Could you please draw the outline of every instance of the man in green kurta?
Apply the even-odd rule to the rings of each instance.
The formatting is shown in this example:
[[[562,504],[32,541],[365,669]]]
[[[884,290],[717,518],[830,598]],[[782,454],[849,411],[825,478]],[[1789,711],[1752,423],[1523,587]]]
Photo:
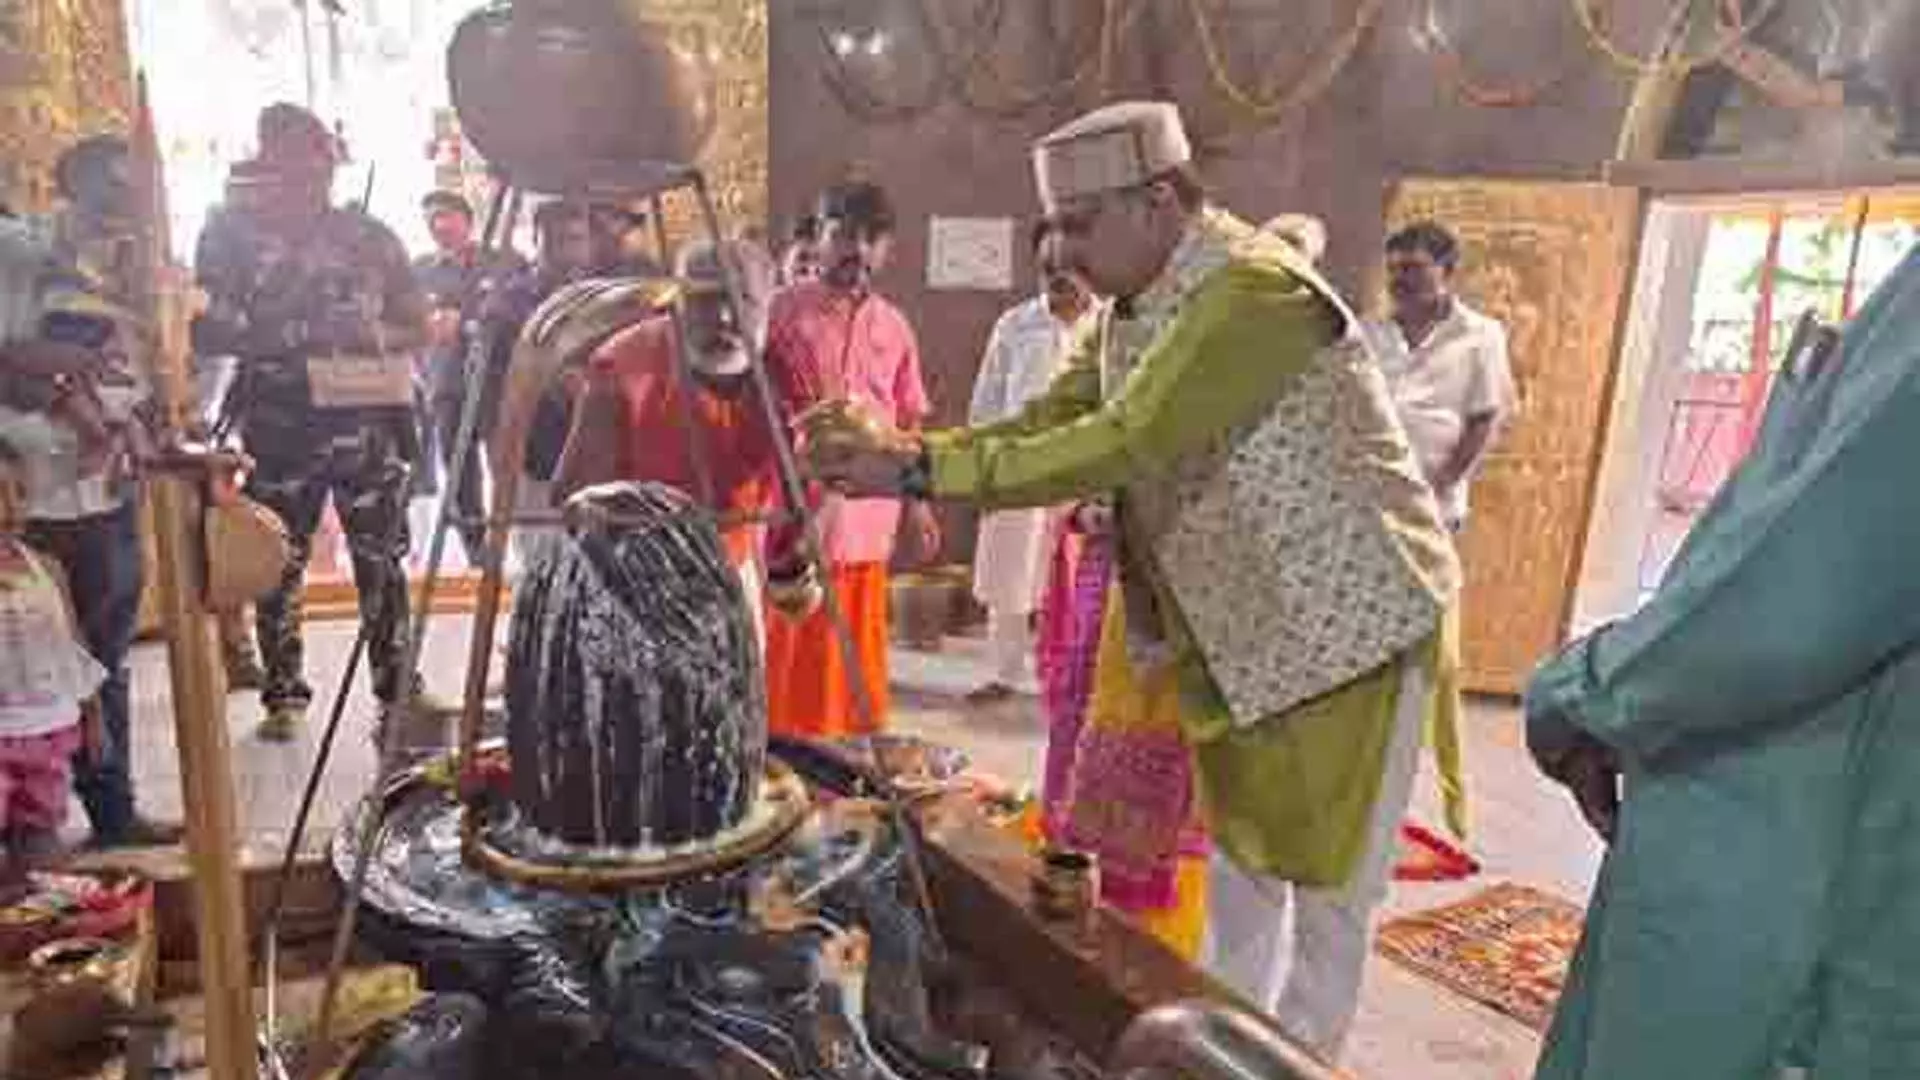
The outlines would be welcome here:
[[[1163,103],[1123,103],[1090,113],[1039,142],[1034,155],[1041,197],[1070,257],[1115,304],[1046,395],[1003,423],[918,436],[892,430],[852,405],[815,411],[804,423],[809,459],[828,480],[855,491],[903,491],[997,508],[1046,505],[1112,493],[1119,509],[1127,658],[1136,672],[1169,671],[1179,681],[1178,727],[1190,750],[1215,855],[1209,915],[1211,969],[1329,1059],[1336,1057],[1356,1006],[1373,909],[1386,891],[1398,824],[1409,796],[1444,614],[1459,585],[1454,550],[1397,422],[1381,374],[1354,338],[1354,315],[1290,245],[1205,204],[1176,109]]]
[[[1845,329],[1837,350],[1818,364],[1790,363],[1776,382],[1756,448],[1694,528],[1656,596],[1638,612],[1576,644],[1538,672],[1527,696],[1528,739],[1544,770],[1573,789],[1589,819],[1611,841],[1577,958],[1537,1075],[1543,1080],[1774,1080],[1784,1065],[1806,1066],[1812,1080],[1909,1080],[1920,1075],[1920,480],[1920,251],[1913,252]]]

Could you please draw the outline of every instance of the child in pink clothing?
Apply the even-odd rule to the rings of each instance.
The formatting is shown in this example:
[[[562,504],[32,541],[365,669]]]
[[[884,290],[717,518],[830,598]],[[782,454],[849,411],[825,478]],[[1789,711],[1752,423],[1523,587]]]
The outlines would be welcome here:
[[[0,867],[0,901],[23,886],[28,870],[55,850],[67,809],[72,755],[86,744],[89,725],[96,722],[94,698],[107,673],[79,641],[63,577],[54,561],[35,553],[21,538],[24,504],[20,459],[8,445],[0,442],[0,843],[4,844],[4,865]]]

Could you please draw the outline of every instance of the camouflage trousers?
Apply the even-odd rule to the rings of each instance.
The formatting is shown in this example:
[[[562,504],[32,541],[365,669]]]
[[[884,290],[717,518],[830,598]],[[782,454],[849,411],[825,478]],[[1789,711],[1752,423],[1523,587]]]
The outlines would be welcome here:
[[[382,703],[394,701],[408,681],[401,670],[408,619],[408,585],[404,562],[411,543],[406,514],[410,468],[400,446],[381,431],[373,428],[329,441],[297,440],[304,446],[265,446],[249,432],[248,447],[257,464],[248,484],[248,495],[277,514],[286,525],[292,554],[279,587],[256,603],[256,627],[265,675],[261,697],[267,709],[308,704],[314,695],[304,676],[303,589],[313,539],[330,498],[348,543],[373,692]]]

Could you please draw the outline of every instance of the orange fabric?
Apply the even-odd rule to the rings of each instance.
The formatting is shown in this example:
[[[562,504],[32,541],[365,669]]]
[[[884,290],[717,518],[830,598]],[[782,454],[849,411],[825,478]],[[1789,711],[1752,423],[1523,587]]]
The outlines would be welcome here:
[[[774,611],[769,611],[766,650],[770,730],[777,735],[828,738],[871,733],[861,722],[855,704],[853,678],[863,680],[873,705],[876,724],[884,726],[889,709],[887,653],[889,648],[888,573],[884,562],[835,566],[830,573],[851,629],[856,662],[855,670],[850,671],[833,630],[832,620],[824,609],[799,622]]]
[[[677,369],[675,333],[671,318],[660,316],[637,323],[610,338],[592,356],[589,369],[621,402],[617,468],[619,477],[659,481],[678,488],[697,499],[702,495],[689,449],[697,443],[708,460],[716,512],[745,515],[766,513],[774,501],[775,449],[761,405],[745,379],[730,393],[706,384],[696,387],[690,403]],[[753,557],[763,532],[757,523],[743,522],[722,529],[727,552],[737,567]]]

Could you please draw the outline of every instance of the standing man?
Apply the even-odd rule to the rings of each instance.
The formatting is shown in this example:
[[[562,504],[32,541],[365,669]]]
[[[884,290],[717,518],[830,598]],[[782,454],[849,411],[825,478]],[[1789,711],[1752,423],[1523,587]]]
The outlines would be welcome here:
[[[1052,383],[1075,338],[1091,329],[1095,311],[1094,296],[1081,273],[1065,261],[1060,244],[1051,242],[1052,227],[1044,220],[1034,226],[1028,239],[1043,284],[1040,294],[1005,312],[993,327],[975,384],[967,421],[978,427],[1011,417]],[[1052,515],[1044,508],[1001,511],[981,519],[974,558],[974,595],[989,611],[989,636],[994,664],[993,680],[968,695],[970,705],[987,706],[1009,699],[1029,684],[1033,642],[1032,623],[1042,584],[1041,576]]]
[[[66,208],[52,216],[10,218],[0,225],[0,271],[6,286],[0,304],[0,435],[24,457],[26,541],[59,563],[69,583],[77,628],[89,651],[108,672],[99,692],[102,737],[95,752],[75,755],[72,782],[92,825],[92,845],[105,848],[172,843],[181,830],[148,821],[137,811],[133,775],[128,654],[136,634],[143,575],[136,456],[146,433],[138,413],[147,404],[143,350],[150,332],[129,314],[135,287],[127,257],[137,223],[128,144],[119,136],[96,136],[71,147],[58,162],[57,183]]]
[[[1920,889],[1920,783],[1920,497],[1911,472],[1920,440],[1920,254],[1914,250],[1845,328],[1836,351],[1812,365],[1793,358],[1774,382],[1759,440],[1692,531],[1656,594],[1634,614],[1573,645],[1538,671],[1526,695],[1527,742],[1545,774],[1566,786],[1608,846],[1580,945],[1536,1074],[1539,1080],[1771,1080],[1784,1075],[1873,1080],[1920,1076]]]
[[[483,261],[474,232],[474,215],[470,203],[456,192],[434,191],[421,201],[436,251],[415,261],[414,272],[428,307],[428,346],[425,353],[432,437],[449,478],[456,470],[458,433],[469,381],[466,366],[477,313],[490,291],[507,286],[509,278],[524,269],[524,262],[509,251],[495,252]],[[491,434],[497,414],[500,381],[504,373],[496,362],[505,350],[487,349],[481,379],[482,395],[475,437],[464,463],[458,488],[449,494],[460,521],[458,529],[469,565],[479,565],[484,541],[485,485],[479,450]],[[432,466],[423,462],[422,473]]]
[[[661,274],[661,266],[648,252],[652,247],[648,230],[649,214],[614,202],[592,203],[588,211],[592,245],[588,271],[595,277],[652,277]]]
[[[1515,408],[1515,393],[1504,328],[1454,295],[1451,284],[1461,256],[1457,239],[1441,225],[1424,221],[1396,232],[1385,245],[1392,314],[1366,323],[1367,338],[1388,378],[1400,419],[1450,528],[1460,530],[1468,512],[1468,489],[1502,425]]]
[[[868,182],[845,182],[826,191],[819,204],[824,272],[820,280],[795,284],[775,297],[770,318],[768,364],[793,390],[795,414],[821,400],[857,400],[900,430],[915,431],[929,411],[915,335],[901,311],[873,289],[872,278],[887,264],[896,226],[893,204],[883,189]],[[827,737],[863,733],[866,725],[857,708],[858,683],[872,709],[871,724],[883,725],[888,712],[889,566],[903,514],[898,491],[867,498],[827,494],[819,511],[822,568],[831,576],[853,638],[852,667],[843,655],[830,613],[822,609],[800,620],[775,614],[768,626],[770,729],[783,735]],[[939,532],[932,510],[924,501],[908,500],[906,520],[917,558],[938,550]]]
[[[1034,155],[1043,204],[1095,291],[1114,298],[1111,312],[1047,393],[1001,424],[925,435],[891,428],[855,404],[816,408],[804,424],[814,466],[846,490],[964,499],[992,508],[1047,505],[1114,491],[1119,505],[1119,581],[1097,667],[1130,672],[1137,696],[1134,733],[1165,732],[1189,748],[1215,853],[1208,910],[1211,970],[1329,1060],[1337,1056],[1355,1010],[1374,909],[1386,892],[1398,825],[1409,798],[1430,695],[1429,679],[1460,575],[1450,540],[1397,422],[1383,378],[1355,337],[1358,320],[1290,245],[1206,205],[1177,109],[1166,103],[1121,103],[1092,112],[1040,141]],[[1188,819],[1159,799],[1113,810],[1112,826],[1135,857],[1173,858]]]
[[[779,262],[780,278],[779,283],[782,287],[817,280],[820,274],[820,226],[818,216],[809,212],[797,219],[791,228]]]
[[[349,542],[374,694],[385,707],[403,703],[418,687],[414,674],[402,670],[408,599],[404,561],[410,541],[405,514],[410,470],[418,457],[412,393],[412,352],[425,342],[425,306],[401,243],[387,228],[359,211],[332,207],[329,194],[339,155],[335,137],[312,112],[280,103],[260,114],[258,158],[237,168],[251,189],[245,211],[202,233],[195,267],[210,304],[194,328],[200,351],[239,358],[238,414],[244,445],[256,462],[247,493],[284,519],[292,552],[280,587],[257,604],[257,627],[266,670],[260,737],[277,742],[295,738],[313,693],[304,676],[304,651],[298,608],[313,536],[330,498]]]
[[[681,381],[681,345],[671,313],[660,313],[617,333],[592,354],[584,393],[558,470],[556,502],[587,485],[616,480],[650,480],[672,485],[702,502],[702,474],[692,460],[690,442],[706,455],[711,502],[702,504],[723,517],[720,532],[729,558],[739,574],[757,633],[764,637],[762,537],[777,485],[775,438],[750,376],[752,361],[765,347],[768,305],[774,290],[775,268],[766,251],[748,240],[730,240],[718,247],[702,241],[681,250],[675,271],[687,290],[679,305],[691,383]],[[723,288],[722,259],[744,305],[740,324],[729,321]]]

